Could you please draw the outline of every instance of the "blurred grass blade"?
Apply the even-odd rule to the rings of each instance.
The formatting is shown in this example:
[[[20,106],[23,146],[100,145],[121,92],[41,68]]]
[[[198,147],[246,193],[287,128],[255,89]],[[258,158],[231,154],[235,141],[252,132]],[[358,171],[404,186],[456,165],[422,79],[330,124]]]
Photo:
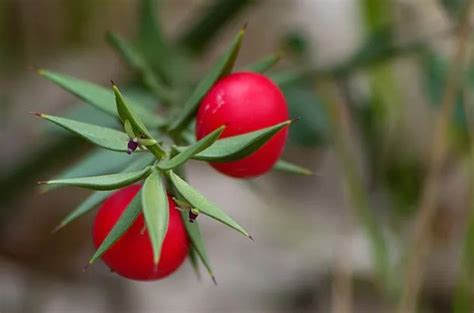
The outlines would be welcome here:
[[[56,84],[62,88],[76,96],[87,103],[113,116],[117,116],[113,92],[108,89],[98,85],[66,75],[65,75],[42,69],[37,72],[42,76]],[[134,109],[148,127],[154,128],[161,126],[164,122],[157,115],[141,106],[139,106],[135,101],[135,105]]]
[[[135,133],[145,136],[144,138],[149,139],[154,139],[152,135],[140,118],[128,104],[120,92],[117,86],[113,85],[113,88],[115,96],[117,109],[118,114],[122,122],[129,121]],[[162,147],[157,143],[147,147],[151,152],[159,158],[163,157],[166,154]]]
[[[310,170],[300,166],[281,159],[275,164],[276,165],[272,168],[275,170],[294,174],[303,175],[313,175],[312,171],[310,171]]]
[[[192,223],[189,222],[188,214],[187,210],[180,213],[185,226],[186,230],[192,246],[191,250],[195,250],[196,254],[200,259],[205,267],[214,283],[216,283],[215,277],[213,273],[207,253],[204,241],[199,226],[198,221],[195,221]],[[198,274],[197,266],[197,261],[195,269]]]
[[[193,52],[198,53],[204,51],[204,50],[218,32],[223,29],[225,24],[228,23],[248,5],[257,2],[253,0],[228,0],[224,1],[220,0],[214,0],[206,6],[201,17],[184,32],[179,40],[180,44]]]
[[[472,312],[474,309],[474,301],[472,297],[472,293],[474,290],[473,280],[474,282],[474,206],[474,202],[471,202],[468,220],[467,231],[465,239],[461,261],[461,268],[458,277],[457,285],[455,289],[453,311],[455,313]],[[472,199],[474,194],[470,194]]]
[[[245,67],[245,71],[246,70],[259,73],[263,73],[267,71],[277,64],[280,60],[282,56],[282,52],[276,52],[260,60],[253,64],[251,64]]]
[[[325,82],[319,86],[318,92],[323,98],[322,102],[327,113],[332,133],[332,137],[340,164],[345,174],[345,180],[352,207],[355,211],[363,226],[369,241],[374,265],[378,276],[385,289],[389,291],[393,291],[394,285],[392,281],[392,276],[390,264],[390,256],[387,243],[384,235],[382,227],[371,209],[369,196],[360,173],[359,172],[354,158],[349,149],[347,123],[343,121],[345,103],[335,89],[334,82]]]
[[[157,265],[160,259],[162,244],[168,228],[169,216],[169,204],[165,188],[162,182],[162,178],[157,170],[154,170],[151,174],[145,181],[143,187],[142,194],[143,212],[153,251],[153,260],[155,265]]]
[[[63,185],[80,187],[85,188],[96,190],[110,190],[117,189],[122,187],[127,186],[144,178],[150,174],[151,169],[148,167],[139,171],[130,172],[113,174],[97,176],[81,177],[77,178],[70,178],[46,181],[45,184],[56,184]]]
[[[141,198],[142,200],[141,193],[142,191],[140,190],[127,207],[122,214],[113,227],[109,233],[90,260],[88,264],[91,264],[105,253],[117,240],[121,238],[123,234],[127,231],[134,222],[139,215],[141,211],[142,207]]]
[[[123,152],[127,152],[127,145],[129,138],[125,133],[113,129],[85,123],[54,116],[43,114],[39,114],[37,115],[63,128],[80,136],[97,145],[110,150]]]
[[[53,233],[64,227],[70,223],[74,220],[82,216],[90,211],[96,207],[112,194],[112,193],[116,191],[95,191],[74,210],[65,217],[60,223],[53,231]]]
[[[198,85],[196,87],[184,105],[180,110],[178,116],[173,116],[168,130],[172,131],[182,130],[192,118],[201,100],[207,92],[219,78],[230,73],[231,72],[237,57],[245,31],[243,28],[235,37],[229,47]]]
[[[224,130],[226,126],[223,126],[211,132],[211,133],[194,144],[186,148],[181,152],[172,158],[158,163],[158,167],[163,170],[167,170],[175,168],[183,164],[188,160],[198,153],[206,149],[210,146],[215,143]]]
[[[166,88],[158,79],[145,58],[138,49],[136,49],[133,45],[114,33],[108,32],[106,38],[109,43],[121,56],[130,67],[140,73],[144,83],[156,97],[164,103],[167,103],[173,99],[169,89]]]
[[[191,186],[178,176],[171,171],[170,171],[169,175],[172,182],[176,189],[183,198],[195,208],[196,208],[202,213],[232,228],[238,231],[247,237],[251,238],[247,231],[243,229],[240,225],[229,216]]]
[[[281,130],[291,124],[291,121],[287,121],[282,123],[260,130],[240,135],[217,140],[213,145],[192,157],[195,159],[216,162],[224,162],[241,159],[251,154],[260,148]],[[179,147],[178,149],[183,149],[185,148]]]
[[[163,33],[159,21],[155,15],[157,11],[157,0],[141,0],[140,11],[138,45],[144,56],[150,63],[155,71],[165,83],[170,84],[175,77],[173,70],[174,66],[173,66],[176,59],[174,54]]]

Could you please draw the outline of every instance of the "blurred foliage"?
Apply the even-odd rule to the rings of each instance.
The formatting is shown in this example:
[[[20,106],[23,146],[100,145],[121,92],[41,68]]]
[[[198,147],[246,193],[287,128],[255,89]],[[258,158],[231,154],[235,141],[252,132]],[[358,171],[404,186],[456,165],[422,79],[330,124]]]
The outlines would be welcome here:
[[[421,55],[421,59],[424,75],[423,79],[426,95],[431,105],[435,108],[439,108],[446,80],[448,65],[449,65],[445,57],[433,51],[426,49],[424,49]],[[450,130],[451,139],[456,147],[465,153],[469,147],[469,140],[467,122],[465,108],[465,94],[463,90],[460,90],[457,95],[455,106],[453,113],[452,122]],[[474,84],[474,68],[471,67],[466,70],[462,84],[464,87],[471,88],[472,84]]]
[[[201,53],[206,49],[211,41],[221,29],[241,12],[246,7],[256,2],[255,0],[217,0],[209,2],[206,8],[200,13],[200,17],[182,34],[178,40],[179,43],[187,49],[194,53]]]
[[[298,81],[282,86],[282,88],[287,100],[291,116],[298,119],[291,128],[289,137],[292,144],[313,147],[322,145],[327,143],[327,137],[329,132],[327,119],[319,98],[314,92],[314,84],[310,79],[302,82]]]
[[[465,8],[468,1],[466,0],[438,0],[452,18],[458,18],[463,10]]]

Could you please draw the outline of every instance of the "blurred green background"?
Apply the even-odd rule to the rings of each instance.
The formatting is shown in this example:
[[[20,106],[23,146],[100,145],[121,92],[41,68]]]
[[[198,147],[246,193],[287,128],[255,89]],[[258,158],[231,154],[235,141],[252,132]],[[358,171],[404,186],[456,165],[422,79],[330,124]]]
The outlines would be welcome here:
[[[423,229],[429,238],[429,249],[421,263],[424,274],[418,312],[471,312],[473,308],[474,244],[472,123],[474,80],[470,35],[463,39],[458,27],[468,11],[468,0],[162,0],[147,8],[140,0],[0,0],[0,276],[0,312],[365,312],[386,312],[401,308],[410,276],[410,252],[416,244],[428,178],[435,172],[436,191],[431,218]],[[129,282],[111,273],[101,264],[93,265],[85,274],[81,271],[93,251],[91,236],[92,213],[51,236],[52,228],[88,194],[82,190],[64,188],[40,194],[35,182],[54,176],[93,150],[89,144],[36,120],[28,112],[39,111],[114,126],[115,121],[85,105],[34,73],[37,67],[46,68],[107,86],[112,79],[158,111],[164,102],[145,90],[137,69],[128,67],[104,38],[108,30],[140,45],[165,45],[168,53],[144,55],[164,81],[179,81],[181,97],[188,95],[190,88],[206,72],[244,22],[249,24],[236,68],[241,68],[280,50],[285,57],[267,73],[283,89],[293,118],[300,118],[292,127],[284,157],[317,173],[308,177],[275,172],[248,182],[224,177],[198,161],[188,166],[189,181],[248,228],[257,241],[250,243],[215,223],[202,219],[202,227],[218,284],[217,288],[204,276],[198,282],[189,263],[165,281],[150,283]],[[163,41],[143,41],[143,15],[151,12],[156,16]],[[433,166],[433,146],[445,146],[441,165]],[[447,120],[446,137],[440,136],[438,119]],[[460,43],[466,42],[462,57],[455,57]],[[159,68],[167,59],[168,70]],[[443,106],[453,106],[445,112]]]

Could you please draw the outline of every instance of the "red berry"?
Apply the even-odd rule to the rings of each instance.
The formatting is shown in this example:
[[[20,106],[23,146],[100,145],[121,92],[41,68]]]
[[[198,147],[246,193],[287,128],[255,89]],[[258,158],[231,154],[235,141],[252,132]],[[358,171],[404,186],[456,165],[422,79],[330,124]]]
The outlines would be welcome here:
[[[168,195],[169,207],[169,223],[162,247],[161,255],[157,268],[153,262],[153,253],[151,244],[148,233],[145,226],[142,212],[123,236],[102,256],[103,261],[115,272],[120,275],[131,279],[140,280],[154,280],[165,277],[175,271],[183,262],[187,256],[189,244],[187,234],[179,212],[176,208],[175,202]],[[111,195],[103,204],[98,211],[95,220],[93,228],[93,238],[96,248],[99,247],[128,205],[141,188],[139,185],[133,185],[122,189]]]
[[[214,130],[223,125],[227,125],[220,138],[230,137],[266,128],[285,121],[289,119],[288,108],[283,93],[271,80],[261,74],[249,72],[240,72],[231,74],[219,80],[210,90],[202,100],[197,114],[196,135],[197,139],[201,139]],[[211,163],[213,167],[222,173],[236,177],[252,177],[264,174],[272,168],[282,154],[289,128],[284,128],[262,147],[254,153],[240,160],[222,163]]]

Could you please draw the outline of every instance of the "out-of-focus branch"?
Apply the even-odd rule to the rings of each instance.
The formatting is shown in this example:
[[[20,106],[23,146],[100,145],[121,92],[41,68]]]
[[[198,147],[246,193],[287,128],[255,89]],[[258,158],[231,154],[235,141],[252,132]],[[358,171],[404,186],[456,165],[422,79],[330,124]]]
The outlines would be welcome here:
[[[334,80],[324,81],[319,83],[318,94],[323,97],[323,103],[330,121],[335,148],[342,168],[343,168],[351,206],[355,211],[355,215],[361,222],[368,237],[371,246],[372,256],[378,277],[379,281],[386,290],[391,290],[392,286],[388,250],[381,226],[370,207],[369,196],[360,173],[357,168],[355,160],[350,151],[347,138],[349,133],[348,124],[349,121],[348,116],[347,107],[344,100],[336,90]]]
[[[423,279],[423,264],[430,251],[431,243],[430,229],[432,225],[436,210],[440,188],[439,183],[443,165],[446,158],[448,148],[447,135],[449,125],[456,97],[460,84],[459,82],[462,76],[462,70],[466,55],[470,34],[470,13],[472,9],[474,1],[470,0],[466,5],[466,9],[458,30],[458,42],[451,66],[449,71],[440,109],[437,114],[432,146],[431,157],[425,183],[416,217],[415,232],[412,245],[408,253],[408,260],[406,268],[406,274],[401,297],[398,309],[398,313],[412,313],[416,308],[418,295]]]

